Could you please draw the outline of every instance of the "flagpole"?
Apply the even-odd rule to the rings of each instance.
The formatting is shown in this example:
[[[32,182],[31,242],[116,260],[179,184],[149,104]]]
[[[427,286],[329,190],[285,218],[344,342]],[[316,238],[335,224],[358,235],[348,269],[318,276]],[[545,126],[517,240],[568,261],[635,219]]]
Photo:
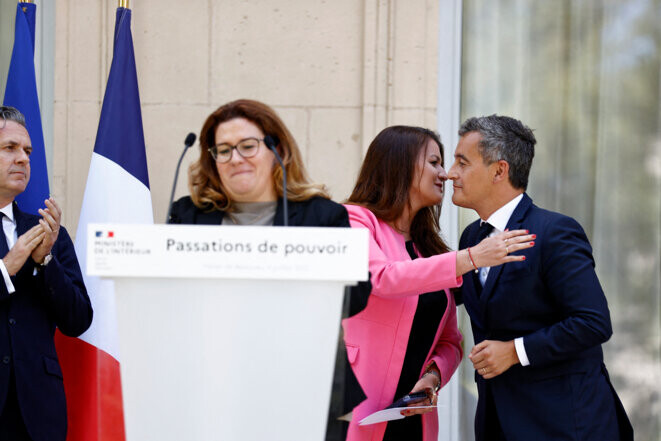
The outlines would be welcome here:
[[[123,8],[129,9],[129,0],[119,0],[118,3],[118,7]]]

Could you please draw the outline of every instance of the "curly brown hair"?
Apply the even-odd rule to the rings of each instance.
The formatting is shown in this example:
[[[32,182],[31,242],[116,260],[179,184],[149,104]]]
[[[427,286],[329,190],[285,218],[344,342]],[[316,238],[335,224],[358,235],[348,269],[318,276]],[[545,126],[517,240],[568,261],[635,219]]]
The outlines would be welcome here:
[[[307,175],[298,146],[292,135],[274,110],[265,104],[254,100],[240,99],[223,105],[209,115],[202,127],[200,137],[200,158],[189,167],[189,187],[193,203],[201,209],[226,211],[232,209],[232,201],[221,183],[215,161],[207,149],[215,145],[215,132],[219,124],[237,118],[243,118],[250,121],[259,127],[265,135],[269,135],[280,140],[277,148],[287,172],[287,199],[293,201],[304,201],[316,196],[331,199],[324,185],[312,183]],[[273,185],[279,198],[283,196],[282,171],[278,165],[274,165],[272,172]]]

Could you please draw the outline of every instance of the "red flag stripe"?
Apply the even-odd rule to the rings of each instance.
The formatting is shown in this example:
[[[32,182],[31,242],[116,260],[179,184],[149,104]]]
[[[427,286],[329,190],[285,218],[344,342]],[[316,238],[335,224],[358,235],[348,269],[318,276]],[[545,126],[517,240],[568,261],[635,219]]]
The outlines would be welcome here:
[[[67,441],[121,441],[125,440],[120,371],[120,366],[118,361],[102,350],[80,339],[67,337],[57,331],[55,338],[56,347],[64,376],[64,386],[67,397],[76,397],[76,401],[67,401],[68,423]],[[96,412],[89,411],[96,408]]]

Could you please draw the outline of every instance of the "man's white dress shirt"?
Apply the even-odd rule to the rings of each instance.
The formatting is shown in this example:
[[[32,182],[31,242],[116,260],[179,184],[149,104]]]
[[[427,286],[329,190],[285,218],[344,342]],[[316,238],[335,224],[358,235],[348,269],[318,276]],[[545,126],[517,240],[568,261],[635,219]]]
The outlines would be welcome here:
[[[498,234],[504,231],[515,209],[523,197],[522,193],[494,212],[488,219],[483,221],[492,225],[493,229],[488,237]],[[526,353],[523,341],[523,337],[519,337],[514,340],[516,352],[519,360],[522,366],[528,366],[530,363]],[[479,276],[480,282],[484,285],[489,272],[490,267],[484,267],[479,269]]]
[[[13,207],[13,202],[1,208],[0,210],[4,215],[2,218],[2,225],[9,251],[13,247],[17,240],[16,222],[14,218]],[[3,261],[1,255],[0,260],[0,271],[2,275],[9,294],[13,294],[15,290],[7,269]]]

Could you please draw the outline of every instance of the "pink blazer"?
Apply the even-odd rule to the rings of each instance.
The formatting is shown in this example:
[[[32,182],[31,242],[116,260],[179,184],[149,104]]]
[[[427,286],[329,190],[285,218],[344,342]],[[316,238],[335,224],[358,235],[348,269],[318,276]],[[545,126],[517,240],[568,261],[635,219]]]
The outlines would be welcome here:
[[[411,260],[406,250],[404,237],[363,207],[346,204],[352,228],[367,228],[370,232],[369,270],[371,274],[372,291],[366,308],[358,314],[342,321],[344,336],[349,362],[367,398],[354,409],[346,441],[381,441],[385,431],[386,423],[359,427],[358,422],[366,416],[392,403],[403,364],[410,332],[419,294],[444,289],[447,296],[447,307],[435,336],[434,342],[419,375],[433,360],[441,371],[442,386],[446,384],[456,369],[462,357],[461,343],[462,337],[457,328],[455,303],[453,297],[446,288],[461,286],[462,278],[456,276],[456,252]],[[436,411],[423,415],[423,441],[436,441],[438,432],[438,421]]]

